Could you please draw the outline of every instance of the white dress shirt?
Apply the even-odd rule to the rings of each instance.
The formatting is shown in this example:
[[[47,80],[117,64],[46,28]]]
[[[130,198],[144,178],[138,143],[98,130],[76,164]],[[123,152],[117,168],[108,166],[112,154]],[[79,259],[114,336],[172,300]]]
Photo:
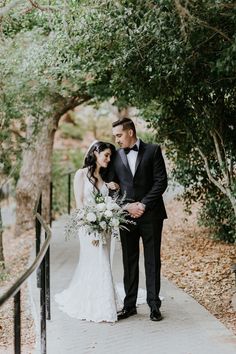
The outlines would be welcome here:
[[[135,172],[135,167],[138,154],[138,151],[133,150],[129,150],[131,151],[127,154],[127,158],[129,166],[133,176],[134,176]],[[132,146],[137,145],[137,146],[139,150],[140,141],[141,140],[137,139],[136,143]]]

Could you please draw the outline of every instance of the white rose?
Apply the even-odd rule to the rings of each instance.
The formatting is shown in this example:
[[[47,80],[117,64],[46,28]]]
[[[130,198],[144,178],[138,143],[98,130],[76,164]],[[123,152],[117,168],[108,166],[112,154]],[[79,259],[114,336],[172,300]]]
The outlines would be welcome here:
[[[87,215],[86,220],[87,218],[87,221],[91,222],[95,222],[96,220],[96,216],[93,212],[89,212]]]
[[[106,205],[106,209],[109,210],[113,210],[113,205],[110,203]]]
[[[120,208],[118,204],[110,197],[106,197],[106,206],[107,210],[116,210]]]
[[[116,210],[118,205],[114,202],[112,201],[113,202],[109,202],[107,205],[107,210]]]
[[[104,214],[105,216],[109,218],[112,217],[113,214],[111,210],[106,210]]]
[[[110,223],[112,225],[110,226],[116,227],[120,226],[118,225],[120,224],[118,219],[114,218],[115,219],[112,219]]]
[[[106,196],[105,199],[105,203],[108,204],[113,202],[113,201],[112,197],[108,196]]]
[[[96,206],[96,207],[98,211],[102,211],[106,210],[106,204],[104,203],[98,203]]]
[[[105,221],[101,221],[99,224],[103,230],[105,230],[107,225],[106,226],[106,222]]]

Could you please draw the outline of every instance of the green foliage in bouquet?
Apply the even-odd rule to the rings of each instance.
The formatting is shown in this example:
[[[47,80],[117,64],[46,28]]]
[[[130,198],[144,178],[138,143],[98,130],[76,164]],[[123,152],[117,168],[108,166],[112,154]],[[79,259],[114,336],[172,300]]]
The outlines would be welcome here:
[[[104,196],[99,193],[95,193],[88,202],[89,203],[82,208],[73,210],[65,227],[65,231],[66,239],[70,239],[71,236],[75,237],[78,235],[78,231],[84,229],[87,234],[91,236],[92,240],[100,241],[104,244],[106,244],[106,237],[108,233],[115,237],[118,237],[119,233],[119,229],[128,229],[126,225],[131,224],[135,224],[135,222],[127,219],[127,212],[123,210],[120,204],[122,204],[123,200],[117,197],[113,199],[109,196]]]

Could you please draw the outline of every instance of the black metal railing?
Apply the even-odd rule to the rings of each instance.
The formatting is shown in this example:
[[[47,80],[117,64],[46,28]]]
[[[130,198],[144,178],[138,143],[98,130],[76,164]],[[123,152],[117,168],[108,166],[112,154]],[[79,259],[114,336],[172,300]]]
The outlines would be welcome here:
[[[67,193],[66,200],[67,198],[67,203],[66,210],[67,208],[67,213],[70,214],[71,210],[71,205],[72,183],[72,175],[74,175],[76,171],[77,170],[70,170],[60,175],[61,178],[67,177],[67,181],[64,183],[67,183]],[[51,184],[51,195],[53,195],[53,192],[54,186],[55,185]]]
[[[70,216],[71,208],[71,185],[72,177],[71,179],[72,175],[76,172],[76,170],[72,170],[70,171],[69,171],[65,174],[63,175],[67,175],[67,188],[68,186],[67,193],[68,191],[67,196],[67,211]]]
[[[0,298],[0,307],[6,303],[10,299],[14,296],[14,354],[21,354],[21,289],[23,285],[33,272],[37,270],[37,285],[40,290],[40,311],[41,331],[40,335],[41,349],[41,354],[46,354],[47,347],[46,342],[46,320],[50,318],[50,260],[49,247],[51,239],[51,230],[50,228],[43,219],[41,215],[42,205],[41,193],[37,199],[34,210],[35,222],[36,246],[36,258],[32,264],[24,273]],[[42,227],[44,229],[45,235],[45,240],[41,246]],[[50,201],[52,203],[52,194],[51,192]],[[50,189],[52,191],[52,185]]]
[[[0,296],[0,307],[4,305],[8,300],[14,297],[14,354],[20,354],[21,352],[21,293],[21,289],[26,280],[30,277],[32,273],[36,271],[37,277],[37,286],[40,290],[40,346],[42,354],[46,354],[47,350],[47,333],[46,328],[47,320],[51,320],[50,295],[50,254],[51,228],[53,216],[52,217],[53,203],[53,184],[51,181],[50,186],[50,196],[49,219],[49,227],[41,216],[42,212],[42,193],[39,194],[34,207],[35,227],[35,238],[36,258],[32,264],[24,273],[4,294]],[[67,211],[69,215],[71,211],[71,204],[72,176],[76,171],[72,170],[63,174],[62,177],[67,176]],[[42,227],[45,234],[43,244],[42,241]]]

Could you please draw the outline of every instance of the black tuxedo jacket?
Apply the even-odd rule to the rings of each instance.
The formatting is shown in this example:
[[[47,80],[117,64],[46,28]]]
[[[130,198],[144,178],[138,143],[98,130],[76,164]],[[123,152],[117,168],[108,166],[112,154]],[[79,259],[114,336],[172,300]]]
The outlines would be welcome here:
[[[118,149],[114,158],[110,165],[109,172],[109,181],[115,181],[120,184],[121,196],[125,195],[125,202],[130,202],[139,201],[146,205],[145,214],[139,219],[143,221],[146,219],[163,219],[167,218],[166,212],[163,200],[162,195],[167,187],[167,174],[160,146],[155,144],[146,144],[140,140],[140,144],[135,167],[135,174],[133,176],[128,164],[127,156],[124,151],[124,149]]]

